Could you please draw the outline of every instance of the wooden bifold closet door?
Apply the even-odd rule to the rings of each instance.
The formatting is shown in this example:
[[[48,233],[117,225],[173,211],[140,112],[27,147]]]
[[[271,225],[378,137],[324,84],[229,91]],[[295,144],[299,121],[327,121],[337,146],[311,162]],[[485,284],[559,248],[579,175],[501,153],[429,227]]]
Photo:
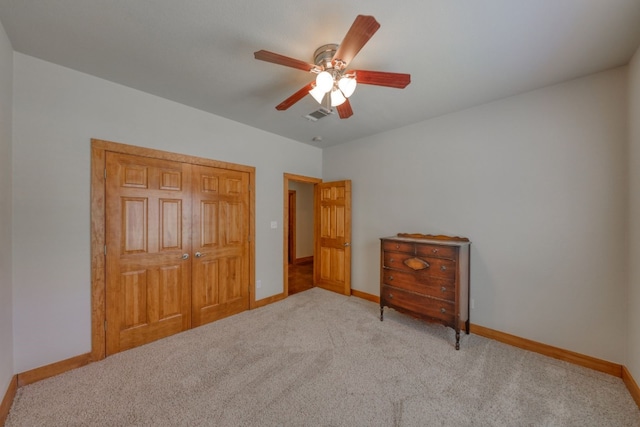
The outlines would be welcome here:
[[[144,344],[245,310],[249,308],[249,174],[245,172],[127,154],[106,152],[105,216],[106,268],[105,284],[106,350],[107,355]]]

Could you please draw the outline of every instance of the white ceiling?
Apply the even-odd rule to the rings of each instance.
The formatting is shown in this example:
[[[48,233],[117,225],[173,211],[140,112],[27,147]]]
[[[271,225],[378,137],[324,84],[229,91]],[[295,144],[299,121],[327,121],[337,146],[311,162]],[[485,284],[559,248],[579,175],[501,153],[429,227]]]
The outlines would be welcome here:
[[[640,45],[640,0],[326,0],[322,1],[292,0],[247,1],[239,0],[0,0],[0,19],[12,43],[14,50],[194,107],[301,142],[325,148],[508,96],[625,64]],[[350,101],[355,114],[345,121],[334,115],[313,123],[301,117],[319,108],[310,95],[282,113],[274,107],[314,78],[314,74],[253,59],[253,52],[262,49],[310,62],[315,48],[327,43],[340,43],[357,14],[373,15],[382,26],[350,64],[357,69],[410,73],[413,81],[405,90],[360,84]],[[316,136],[323,137],[319,143],[311,140]]]

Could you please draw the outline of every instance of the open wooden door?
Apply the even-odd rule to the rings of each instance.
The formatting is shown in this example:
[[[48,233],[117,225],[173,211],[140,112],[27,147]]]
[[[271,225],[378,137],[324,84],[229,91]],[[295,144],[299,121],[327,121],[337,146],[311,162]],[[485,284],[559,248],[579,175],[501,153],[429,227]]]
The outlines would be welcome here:
[[[314,277],[316,286],[345,295],[351,295],[351,180],[339,181],[316,184],[315,195],[315,207],[316,211],[315,228],[315,240]]]

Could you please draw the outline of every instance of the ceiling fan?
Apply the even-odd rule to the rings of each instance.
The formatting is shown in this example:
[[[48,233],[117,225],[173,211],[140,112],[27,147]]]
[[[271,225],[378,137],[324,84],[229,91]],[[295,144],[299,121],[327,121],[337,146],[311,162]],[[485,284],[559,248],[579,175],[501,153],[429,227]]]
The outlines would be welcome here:
[[[314,52],[314,64],[264,50],[253,52],[256,59],[290,67],[317,74],[316,80],[309,83],[278,105],[276,109],[281,111],[289,108],[309,93],[324,107],[330,112],[334,106],[342,120],[354,115],[348,98],[353,94],[357,84],[365,84],[397,88],[405,88],[410,82],[410,74],[360,70],[347,70],[347,67],[356,55],[381,26],[373,16],[358,15],[340,45],[334,44],[327,44],[320,47]]]

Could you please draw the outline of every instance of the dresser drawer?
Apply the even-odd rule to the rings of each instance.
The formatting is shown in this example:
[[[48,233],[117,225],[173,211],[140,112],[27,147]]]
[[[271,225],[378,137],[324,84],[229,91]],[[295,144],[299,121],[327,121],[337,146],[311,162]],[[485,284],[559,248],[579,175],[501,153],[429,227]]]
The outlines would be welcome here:
[[[391,307],[396,308],[401,311],[405,310],[410,312],[419,317],[424,317],[436,319],[441,321],[448,325],[455,326],[455,305],[449,302],[435,299],[427,296],[418,294],[394,287],[383,285],[381,291],[381,303]]]
[[[383,257],[383,267],[408,272],[417,272],[423,275],[453,279],[455,278],[455,262],[452,260],[436,258],[418,257],[406,254],[395,252],[384,252]]]
[[[410,273],[393,270],[385,269],[382,274],[383,285],[384,284],[437,298],[451,301],[455,301],[455,282],[446,278],[424,276],[416,273]]]
[[[423,257],[432,257],[452,259],[456,259],[457,248],[451,246],[441,245],[437,245],[423,244],[421,245],[416,245],[416,256]]]
[[[411,242],[391,241],[382,241],[382,250],[388,251],[401,252],[411,254],[415,254],[415,244]]]

